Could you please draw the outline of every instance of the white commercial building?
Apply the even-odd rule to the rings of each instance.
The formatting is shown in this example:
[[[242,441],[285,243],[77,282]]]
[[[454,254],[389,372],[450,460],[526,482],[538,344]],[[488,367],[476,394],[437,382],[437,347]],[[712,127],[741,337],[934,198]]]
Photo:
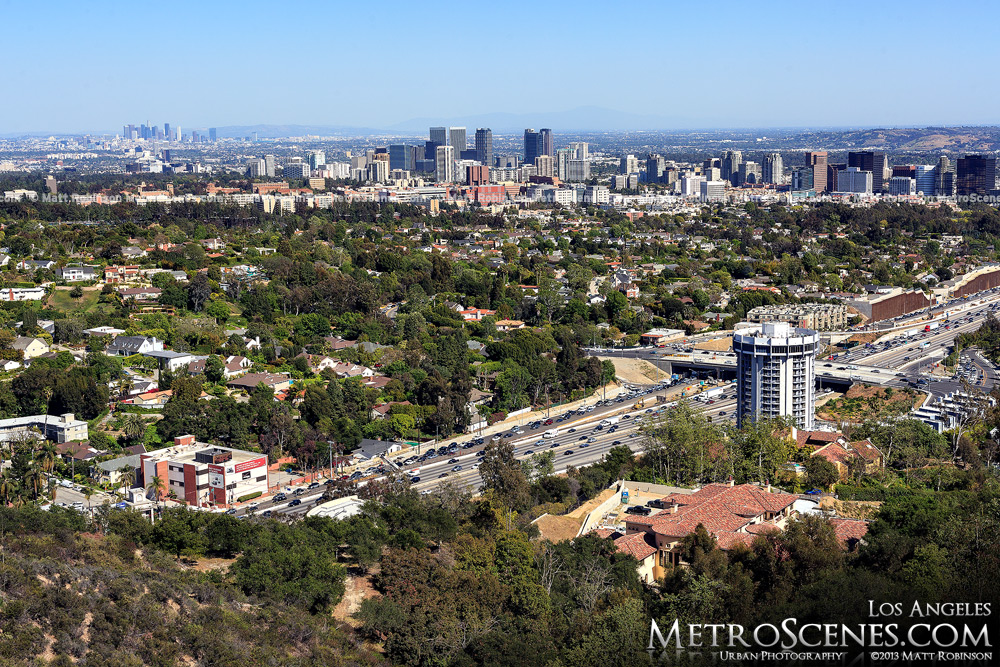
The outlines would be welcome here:
[[[837,191],[849,193],[873,193],[873,175],[871,171],[863,171],[855,167],[849,167],[837,172]]]
[[[700,185],[700,196],[702,201],[707,202],[720,202],[725,200],[725,195],[726,181],[719,180],[717,181],[703,181]]]
[[[738,425],[742,426],[745,419],[793,417],[797,428],[812,429],[814,424],[815,379],[815,354],[821,336],[815,330],[796,328],[785,322],[765,322],[760,327],[739,331],[733,336],[733,350],[737,356],[737,411]]]
[[[435,150],[435,177],[437,182],[449,183],[454,181],[454,148],[451,146],[437,146]]]

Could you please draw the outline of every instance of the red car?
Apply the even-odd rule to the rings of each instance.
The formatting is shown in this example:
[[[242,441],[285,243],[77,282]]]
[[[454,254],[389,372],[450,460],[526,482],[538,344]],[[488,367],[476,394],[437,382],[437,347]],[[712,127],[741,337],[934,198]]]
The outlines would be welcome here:
[[[551,419],[547,419],[544,423],[544,425],[548,426],[553,424],[553,420]]]

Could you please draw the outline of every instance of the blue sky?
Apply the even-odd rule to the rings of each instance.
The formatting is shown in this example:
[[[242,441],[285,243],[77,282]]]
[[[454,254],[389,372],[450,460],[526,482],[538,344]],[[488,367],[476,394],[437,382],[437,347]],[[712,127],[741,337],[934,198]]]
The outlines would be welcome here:
[[[0,110],[0,134],[31,131],[115,131],[128,122],[174,123],[186,128],[265,123],[388,127],[414,118],[437,117],[446,120],[491,113],[558,112],[591,105],[660,119],[658,129],[697,127],[857,126],[998,123],[1000,42],[994,40],[1000,5],[971,2],[761,2],[523,2],[290,2],[49,2],[41,4],[0,0],[0,18],[6,28],[0,44],[4,97]]]

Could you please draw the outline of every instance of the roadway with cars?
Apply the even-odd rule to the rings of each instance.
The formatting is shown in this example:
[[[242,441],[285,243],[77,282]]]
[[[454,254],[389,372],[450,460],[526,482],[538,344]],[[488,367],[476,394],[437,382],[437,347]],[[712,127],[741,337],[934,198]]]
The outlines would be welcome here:
[[[647,387],[626,399],[601,401],[601,405],[593,405],[581,412],[568,413],[562,422],[557,421],[561,415],[552,416],[552,425],[541,424],[534,428],[523,426],[518,433],[509,432],[500,435],[514,444],[516,459],[525,460],[537,453],[551,451],[555,454],[554,467],[557,472],[564,472],[568,466],[580,467],[598,462],[612,447],[624,445],[637,453],[641,447],[638,427],[642,417],[651,415],[666,404],[656,402],[656,396],[664,394],[671,387],[661,385],[657,387]],[[406,465],[401,459],[397,464],[403,473],[420,479],[412,484],[422,493],[429,493],[446,482],[457,482],[478,491],[483,484],[477,469],[482,452],[489,440],[485,438],[481,444],[473,444],[478,437],[471,435],[451,453]],[[290,493],[282,501],[275,498],[228,512],[236,515],[279,516],[300,517],[321,501],[325,486],[304,490],[297,496]],[[692,403],[695,410],[708,413],[712,420],[718,422],[735,418],[735,386],[725,385],[723,396]],[[649,405],[636,410],[630,408],[642,397]],[[619,416],[617,424],[601,426],[600,421]],[[559,429],[555,438],[543,438],[545,430]],[[289,505],[297,499],[301,504]],[[371,470],[381,466],[372,464]],[[382,475],[367,479],[380,479]]]

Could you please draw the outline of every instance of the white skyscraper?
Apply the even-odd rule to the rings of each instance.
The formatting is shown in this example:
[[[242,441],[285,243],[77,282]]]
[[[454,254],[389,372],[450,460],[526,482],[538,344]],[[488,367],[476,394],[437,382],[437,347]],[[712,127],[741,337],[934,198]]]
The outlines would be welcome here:
[[[737,356],[737,424],[742,427],[745,420],[791,416],[798,428],[812,429],[814,424],[815,379],[815,355],[820,339],[818,332],[810,329],[796,328],[785,322],[766,322],[752,329],[737,331],[733,338],[733,349]]]
[[[453,146],[437,146],[435,153],[435,177],[438,182],[447,183],[454,182],[454,166],[455,152]]]

